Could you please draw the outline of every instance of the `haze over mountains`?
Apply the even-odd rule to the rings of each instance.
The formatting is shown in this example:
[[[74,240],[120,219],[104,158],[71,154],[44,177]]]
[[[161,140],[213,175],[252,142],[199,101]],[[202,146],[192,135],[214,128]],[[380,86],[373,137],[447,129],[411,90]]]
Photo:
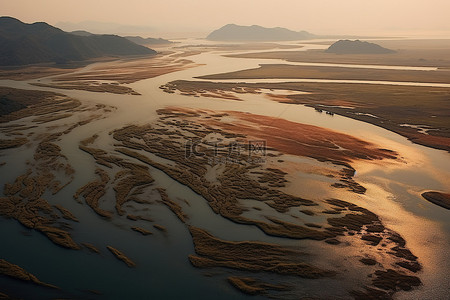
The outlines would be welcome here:
[[[80,61],[95,58],[109,56],[146,55],[155,55],[156,51],[134,43],[125,38],[114,35],[88,35],[89,33],[82,35],[73,34],[65,32],[60,29],[43,22],[39,22],[31,24],[26,24],[12,17],[0,17],[0,65],[8,66],[55,62],[58,63],[65,63],[75,61]]]
[[[130,36],[122,37],[115,35],[94,34],[81,30],[74,31],[69,33],[43,22],[27,24],[11,17],[0,17],[0,66],[10,66],[43,63],[65,63],[109,56],[148,55],[157,54],[154,50],[141,45],[148,45],[167,44],[172,42],[164,39],[144,38],[137,36]],[[220,41],[246,41],[253,42],[276,41],[288,41],[310,39],[320,37],[305,31],[298,32],[279,27],[267,28],[258,25],[246,26],[228,24],[219,29],[214,31],[207,36],[207,40]],[[331,46],[325,52],[341,54],[381,54],[395,52],[375,44],[361,41],[340,40]]]
[[[137,44],[142,45],[153,45],[166,44],[170,44],[174,42],[172,42],[168,40],[160,38],[143,38],[139,36],[125,36],[125,38]]]
[[[374,43],[367,42],[358,40],[353,41],[349,40],[339,40],[330,46],[325,52],[329,53],[342,54],[382,54],[395,53],[395,51],[385,48],[381,47],[381,46]]]
[[[278,27],[272,28],[268,28],[256,25],[248,26],[242,26],[234,24],[228,24],[214,31],[207,36],[207,40],[220,41],[286,41],[310,39],[315,38],[315,35],[305,31],[296,32],[285,28]]]
[[[145,38],[138,36],[125,36],[123,37],[139,45],[152,45],[169,44],[174,43],[170,41],[165,39],[159,38]],[[69,33],[74,34],[80,36],[88,36],[97,35],[84,30],[76,30]]]
[[[128,25],[109,22],[87,21],[77,22],[79,23],[65,22],[59,22],[54,25],[59,28],[65,31],[69,32],[81,30],[89,32],[95,34],[104,34],[127,35],[134,34],[138,35],[142,35],[155,31],[155,28],[150,26],[144,26]]]

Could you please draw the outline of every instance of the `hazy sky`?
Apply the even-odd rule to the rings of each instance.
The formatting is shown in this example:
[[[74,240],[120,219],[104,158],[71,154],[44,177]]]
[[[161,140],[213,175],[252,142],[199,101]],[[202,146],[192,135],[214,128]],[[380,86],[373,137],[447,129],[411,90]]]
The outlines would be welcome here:
[[[419,33],[438,32],[450,32],[450,0],[288,0],[169,0],[117,0],[0,0],[0,14],[13,16],[27,22],[44,21],[54,25],[59,22],[99,21],[152,27],[157,32],[207,32],[229,23],[248,25],[256,24],[268,27],[280,26],[295,30],[305,30],[319,34],[376,34],[389,32],[396,33],[409,31]]]

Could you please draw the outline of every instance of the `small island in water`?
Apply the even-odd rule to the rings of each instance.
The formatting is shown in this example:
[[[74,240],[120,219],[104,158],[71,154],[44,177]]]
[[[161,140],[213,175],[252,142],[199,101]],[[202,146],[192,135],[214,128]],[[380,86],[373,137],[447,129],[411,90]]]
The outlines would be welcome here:
[[[244,26],[233,24],[228,24],[210,33],[206,39],[214,41],[251,41],[255,42],[270,41],[287,41],[311,39],[316,37],[315,35],[305,31],[293,31],[282,27],[268,28],[257,25],[248,26]]]
[[[339,40],[331,45],[325,52],[329,53],[342,54],[384,54],[395,53],[396,51],[388,49],[374,43],[367,42],[358,40]]]

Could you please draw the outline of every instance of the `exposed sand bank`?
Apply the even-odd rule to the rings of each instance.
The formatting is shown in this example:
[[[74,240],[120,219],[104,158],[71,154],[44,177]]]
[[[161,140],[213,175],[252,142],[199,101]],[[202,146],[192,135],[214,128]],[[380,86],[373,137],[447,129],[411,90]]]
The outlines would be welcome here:
[[[446,88],[393,86],[383,85],[332,83],[236,83],[193,81],[175,81],[164,85],[163,90],[173,92],[177,90],[193,96],[197,93],[214,92],[220,97],[220,93],[229,93],[235,97],[240,93],[260,93],[259,89],[267,89],[274,90],[269,95],[273,100],[283,103],[307,105],[316,108],[319,112],[323,110],[366,122],[382,127],[404,136],[416,143],[434,148],[450,151],[450,132],[448,127],[450,107],[447,100],[450,94],[450,89]],[[298,91],[298,94],[284,95],[277,95],[277,90]]]

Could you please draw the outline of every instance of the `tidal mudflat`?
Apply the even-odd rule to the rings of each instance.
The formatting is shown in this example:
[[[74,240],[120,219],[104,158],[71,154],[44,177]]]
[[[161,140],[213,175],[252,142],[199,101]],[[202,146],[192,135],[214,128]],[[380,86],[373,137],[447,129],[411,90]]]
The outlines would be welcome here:
[[[169,45],[160,55],[151,58],[100,62],[70,70],[49,70],[41,76],[13,77],[0,81],[1,99],[8,99],[8,106],[2,105],[0,121],[1,225],[0,293],[12,297],[111,299],[160,297],[197,299],[206,297],[242,299],[255,298],[295,299],[304,298],[380,299],[439,298],[447,289],[449,225],[447,205],[450,167],[448,133],[449,89],[444,87],[401,86],[388,83],[397,80],[395,72],[375,72],[376,77],[359,78],[361,68],[346,67],[336,78],[327,67],[309,67],[303,78],[315,79],[311,72],[319,72],[322,79],[353,79],[385,81],[384,85],[347,83],[293,82],[275,72],[273,76],[281,82],[267,82],[258,69],[248,72],[267,62],[265,58],[239,52],[275,50],[288,56],[323,45],[288,43],[255,45],[210,43],[199,40],[182,40],[180,44]],[[414,71],[401,70],[410,83],[428,83]],[[418,67],[412,59],[402,61],[404,66]],[[358,64],[373,64],[372,60],[359,58]],[[290,72],[293,67],[280,67],[280,73]],[[287,64],[270,56],[270,63]],[[295,67],[294,78],[304,69]],[[439,83],[450,83],[441,75]]]

